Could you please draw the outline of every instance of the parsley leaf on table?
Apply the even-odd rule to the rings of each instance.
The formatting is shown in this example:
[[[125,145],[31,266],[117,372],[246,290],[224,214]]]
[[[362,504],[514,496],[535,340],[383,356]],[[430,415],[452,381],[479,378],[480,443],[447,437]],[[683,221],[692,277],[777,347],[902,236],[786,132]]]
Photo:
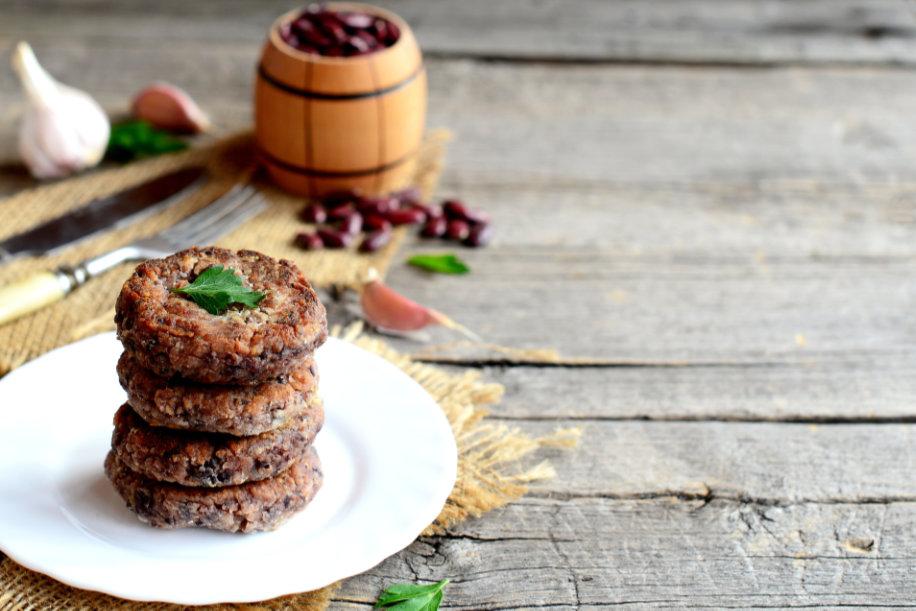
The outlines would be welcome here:
[[[436,611],[443,597],[443,587],[450,582],[448,578],[433,584],[418,585],[412,584],[395,584],[389,587],[380,595],[376,604],[376,608],[384,608],[397,611]]]
[[[460,259],[455,255],[451,253],[437,254],[420,254],[410,257],[407,262],[414,266],[434,272],[448,274],[464,274],[469,272],[470,268]]]
[[[249,308],[255,308],[264,297],[265,293],[253,290],[244,286],[241,278],[232,268],[226,269],[219,265],[215,265],[206,269],[190,284],[184,287],[171,290],[172,292],[188,296],[197,304],[212,314],[216,315],[221,314],[227,310],[230,304],[237,303]]]
[[[162,154],[186,149],[189,145],[184,141],[154,127],[146,121],[136,120],[132,120],[112,125],[106,154],[106,158],[121,162],[125,162],[140,158],[150,157]]]

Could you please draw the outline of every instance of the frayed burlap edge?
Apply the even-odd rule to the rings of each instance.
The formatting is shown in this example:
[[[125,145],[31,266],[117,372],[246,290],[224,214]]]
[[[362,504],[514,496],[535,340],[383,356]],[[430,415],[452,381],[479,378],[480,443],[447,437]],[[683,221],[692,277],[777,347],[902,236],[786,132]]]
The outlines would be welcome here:
[[[478,372],[451,373],[432,365],[421,363],[395,350],[379,339],[362,334],[362,324],[357,323],[344,329],[334,327],[332,334],[380,356],[396,365],[420,384],[437,401],[452,427],[458,447],[458,473],[455,486],[438,518],[422,534],[427,536],[443,533],[449,526],[503,506],[525,494],[531,482],[554,477],[554,470],[546,459],[527,466],[526,461],[536,450],[546,447],[573,447],[582,432],[577,428],[559,429],[552,435],[535,438],[505,424],[486,421],[487,407],[498,403],[505,391],[502,385],[482,381]],[[48,609],[67,611],[82,611],[102,609],[174,610],[182,607],[163,603],[139,603],[70,587],[4,559],[0,564],[0,611],[18,611]],[[228,604],[200,607],[204,609],[244,609],[272,611],[282,609],[326,609],[339,587],[339,583],[317,591],[287,596],[256,604]]]

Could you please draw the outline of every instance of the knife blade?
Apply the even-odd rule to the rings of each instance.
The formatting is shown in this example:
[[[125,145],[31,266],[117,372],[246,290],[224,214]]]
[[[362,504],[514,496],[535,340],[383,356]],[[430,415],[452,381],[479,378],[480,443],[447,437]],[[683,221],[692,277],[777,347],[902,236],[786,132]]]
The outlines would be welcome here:
[[[197,185],[206,173],[206,169],[200,165],[174,171],[114,194],[92,200],[85,205],[0,242],[0,263],[21,255],[41,255],[95,234],[105,229],[114,228],[133,221],[143,213],[149,213],[176,200]]]

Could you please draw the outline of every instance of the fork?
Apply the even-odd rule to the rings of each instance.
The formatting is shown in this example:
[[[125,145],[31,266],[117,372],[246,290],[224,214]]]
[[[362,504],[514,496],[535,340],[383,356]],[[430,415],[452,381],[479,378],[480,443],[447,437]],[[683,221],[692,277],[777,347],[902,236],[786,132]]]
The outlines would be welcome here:
[[[267,204],[252,186],[237,185],[201,209],[162,231],[111,251],[86,260],[74,266],[63,266],[53,271],[40,272],[16,283],[0,288],[0,325],[60,300],[68,294],[91,279],[121,263],[162,257],[194,245],[205,245],[251,218],[266,208]]]

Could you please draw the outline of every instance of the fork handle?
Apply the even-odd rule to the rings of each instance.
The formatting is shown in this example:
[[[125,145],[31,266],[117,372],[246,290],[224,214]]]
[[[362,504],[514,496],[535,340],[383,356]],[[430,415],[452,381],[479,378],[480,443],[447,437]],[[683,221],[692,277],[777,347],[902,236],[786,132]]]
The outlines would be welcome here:
[[[39,272],[6,286],[0,288],[0,324],[6,323],[51,304],[61,299],[74,288],[75,283],[72,277],[62,270]]]
[[[0,287],[0,325],[14,320],[60,300],[76,288],[90,279],[125,261],[141,258],[137,247],[129,245],[87,260],[73,267],[63,266],[53,271],[38,272],[12,284]]]

